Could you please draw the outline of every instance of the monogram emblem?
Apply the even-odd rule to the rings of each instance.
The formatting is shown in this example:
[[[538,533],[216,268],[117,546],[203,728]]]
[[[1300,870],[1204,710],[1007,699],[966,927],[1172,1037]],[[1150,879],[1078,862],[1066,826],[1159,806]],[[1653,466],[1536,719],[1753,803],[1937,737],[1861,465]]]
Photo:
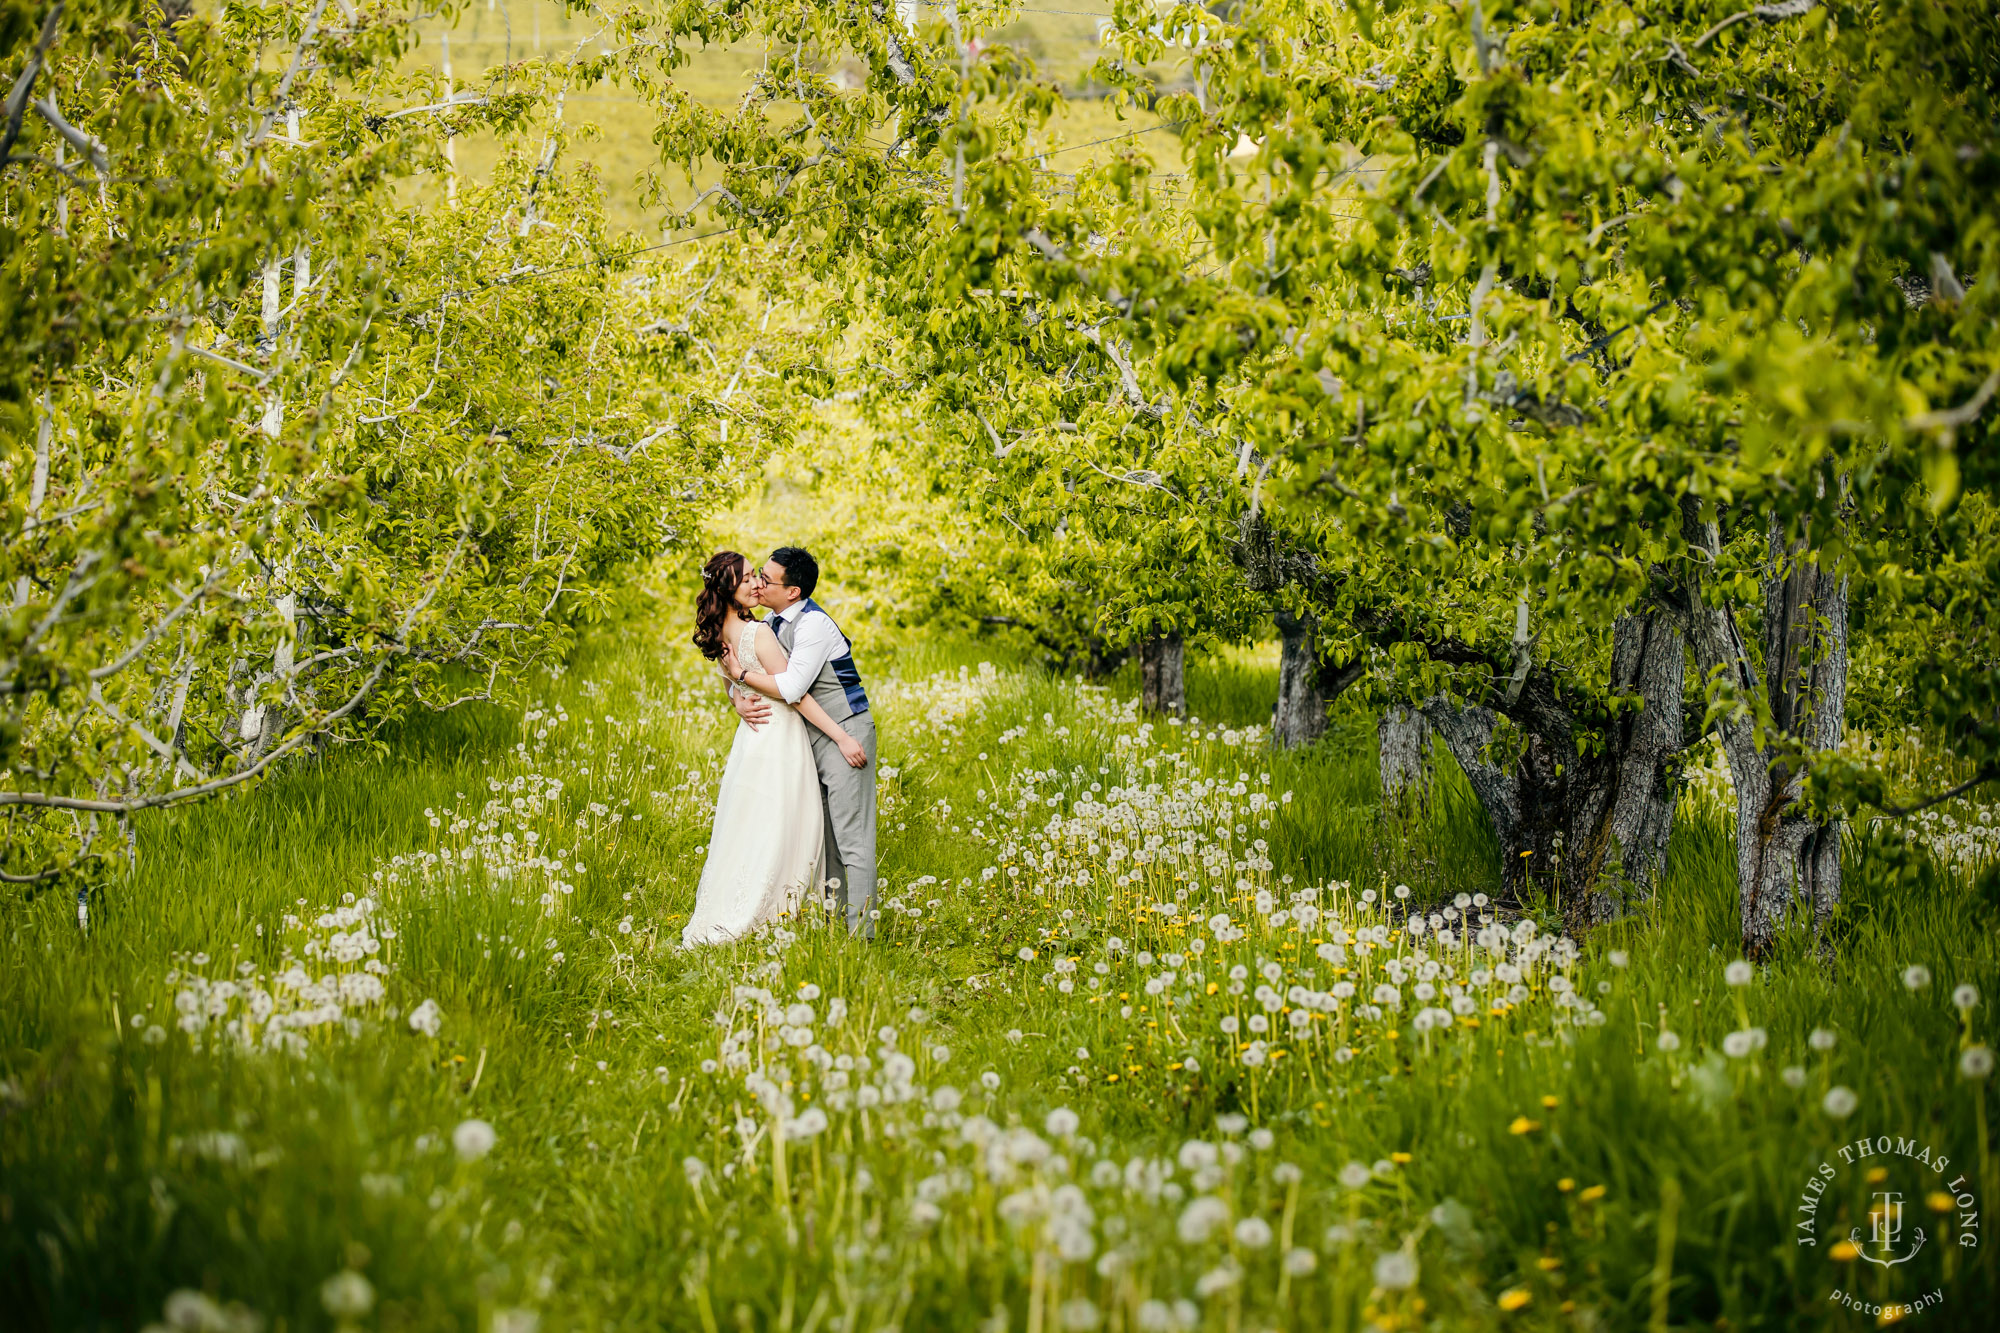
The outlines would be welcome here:
[[[1902,1235],[1904,1202],[1902,1194],[1894,1191],[1878,1191],[1873,1196],[1868,1240],[1864,1243],[1858,1226],[1851,1229],[1849,1239],[1858,1252],[1858,1258],[1887,1268],[1907,1262],[1922,1249],[1927,1237],[1921,1227],[1913,1228],[1914,1241],[1906,1251],[1899,1252],[1897,1247]]]

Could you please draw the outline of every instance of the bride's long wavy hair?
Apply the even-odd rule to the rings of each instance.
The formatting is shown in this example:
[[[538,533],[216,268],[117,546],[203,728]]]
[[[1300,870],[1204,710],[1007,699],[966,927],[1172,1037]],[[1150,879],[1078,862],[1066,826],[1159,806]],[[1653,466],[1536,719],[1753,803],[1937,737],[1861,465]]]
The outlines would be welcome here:
[[[703,567],[703,586],[696,600],[696,626],[692,641],[706,659],[719,660],[724,652],[723,627],[748,567],[746,558],[739,552],[724,550],[713,555]]]

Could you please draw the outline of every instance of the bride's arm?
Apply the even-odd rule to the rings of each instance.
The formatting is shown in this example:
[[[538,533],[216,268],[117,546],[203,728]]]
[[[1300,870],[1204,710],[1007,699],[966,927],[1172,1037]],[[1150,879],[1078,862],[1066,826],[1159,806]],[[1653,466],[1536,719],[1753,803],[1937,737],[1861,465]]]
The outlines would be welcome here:
[[[850,767],[863,768],[867,762],[866,752],[857,741],[835,722],[819,703],[808,693],[794,705],[805,720],[833,740]],[[760,662],[773,664],[769,672],[748,672],[742,678],[744,684],[774,698],[781,697],[775,679],[789,667],[789,658],[771,630],[760,624],[755,632],[757,656]]]
[[[761,665],[769,665],[769,669],[749,671],[736,678],[745,686],[774,700],[783,698],[775,679],[789,667],[789,657],[771,630],[759,622],[754,632],[757,656]],[[725,671],[731,671],[740,665],[732,648],[725,652]]]
[[[826,713],[825,709],[808,693],[795,706],[803,718],[835,742],[843,757],[852,768],[866,767],[867,753],[857,741]]]

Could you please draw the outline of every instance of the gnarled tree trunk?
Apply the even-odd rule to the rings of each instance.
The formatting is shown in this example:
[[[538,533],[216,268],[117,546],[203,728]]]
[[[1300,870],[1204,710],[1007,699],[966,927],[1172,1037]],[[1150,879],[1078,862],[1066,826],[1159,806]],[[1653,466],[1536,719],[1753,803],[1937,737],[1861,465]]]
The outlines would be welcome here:
[[[1576,905],[1582,926],[1616,919],[1630,902],[1650,896],[1664,866],[1679,785],[1679,755],[1683,747],[1683,712],[1686,660],[1684,636],[1676,618],[1663,610],[1649,614],[1623,617],[1615,624],[1610,691],[1642,700],[1637,711],[1622,711],[1610,722],[1604,779],[1586,791],[1573,791],[1571,856],[1573,883],[1581,887]]]
[[[1503,892],[1517,900],[1531,884],[1559,900],[1572,932],[1615,918],[1652,894],[1664,864],[1678,786],[1678,753],[1681,747],[1685,653],[1683,637],[1672,612],[1655,609],[1620,618],[1614,627],[1611,694],[1639,697],[1639,709],[1586,721],[1562,703],[1546,670],[1530,671],[1503,713],[1481,706],[1458,706],[1434,697],[1420,710],[1461,765],[1491,822],[1502,856]],[[1579,733],[1594,726],[1602,744],[1579,747]]]
[[[1817,817],[1802,801],[1808,755],[1838,746],[1843,732],[1848,649],[1847,581],[1823,570],[1805,540],[1787,547],[1775,521],[1769,534],[1770,562],[1762,583],[1764,679],[1762,683],[1729,607],[1709,608],[1695,598],[1689,618],[1697,661],[1706,676],[1720,670],[1746,705],[1719,725],[1737,799],[1738,887],[1744,946],[1752,957],[1768,952],[1786,926],[1803,921],[1821,933],[1838,902],[1841,888],[1840,820]],[[1690,518],[1689,543],[1715,557],[1721,548],[1717,524]],[[1759,700],[1768,708],[1771,733],[1781,740],[1771,747],[1759,746],[1754,711]]]
[[[1142,707],[1148,712],[1185,715],[1184,643],[1179,633],[1145,638],[1141,644]]]
[[[1400,809],[1428,801],[1432,778],[1430,760],[1432,729],[1423,712],[1418,708],[1394,706],[1386,710],[1378,725],[1378,752],[1382,795],[1385,807]]]
[[[1278,696],[1273,719],[1273,741],[1280,747],[1291,748],[1312,744],[1324,733],[1328,700],[1322,687],[1315,643],[1315,622],[1280,609],[1273,617],[1281,637],[1281,649]]]

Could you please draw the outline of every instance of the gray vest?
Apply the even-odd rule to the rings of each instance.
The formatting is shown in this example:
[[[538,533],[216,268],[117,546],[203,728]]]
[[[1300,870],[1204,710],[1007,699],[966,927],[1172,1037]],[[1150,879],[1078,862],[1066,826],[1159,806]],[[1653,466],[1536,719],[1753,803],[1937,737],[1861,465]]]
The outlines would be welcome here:
[[[835,722],[843,721],[854,715],[869,711],[869,703],[853,662],[850,645],[848,649],[828,659],[808,691]],[[790,655],[798,625],[805,615],[816,612],[822,615],[827,614],[807,597],[788,612],[782,613],[783,621],[776,632],[780,644]]]

